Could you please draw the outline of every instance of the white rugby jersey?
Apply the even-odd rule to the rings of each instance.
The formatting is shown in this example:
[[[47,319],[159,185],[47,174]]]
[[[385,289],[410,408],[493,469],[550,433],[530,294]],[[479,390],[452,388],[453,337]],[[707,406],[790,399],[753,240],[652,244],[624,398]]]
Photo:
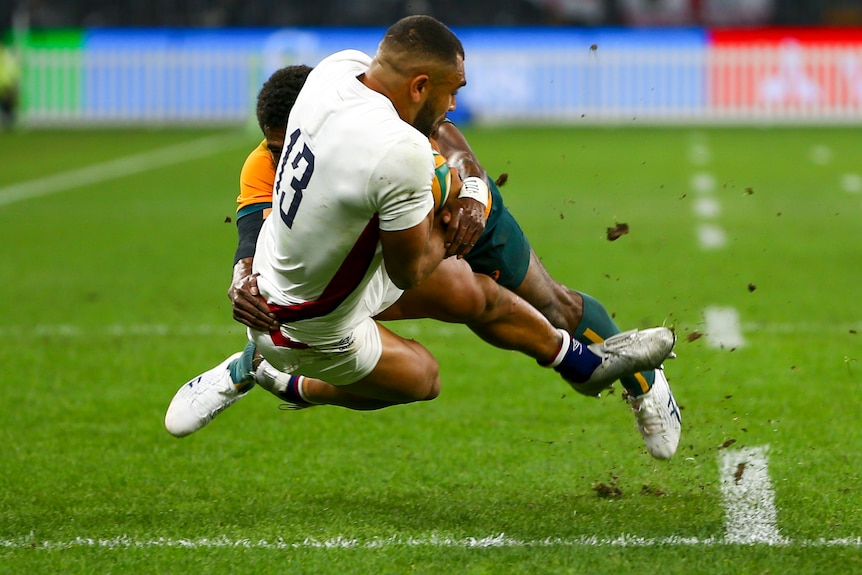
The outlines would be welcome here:
[[[272,212],[265,222],[258,240],[254,266],[261,292],[270,304],[283,307],[277,313],[285,324],[284,332],[292,339],[311,344],[330,343],[345,336],[346,329],[380,310],[376,307],[401,294],[384,272],[378,230],[399,231],[418,225],[432,208],[431,182],[433,171],[432,151],[428,139],[399,117],[390,99],[362,84],[356,77],[366,71],[372,59],[362,52],[350,50],[334,54],[321,62],[310,74],[289,116],[283,153],[276,168]],[[377,273],[376,285],[368,284]]]

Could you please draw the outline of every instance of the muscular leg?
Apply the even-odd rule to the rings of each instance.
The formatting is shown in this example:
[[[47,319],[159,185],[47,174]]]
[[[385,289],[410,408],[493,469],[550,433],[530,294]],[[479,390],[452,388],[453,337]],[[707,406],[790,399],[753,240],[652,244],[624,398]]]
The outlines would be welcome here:
[[[569,288],[552,278],[535,253],[530,249],[530,263],[524,280],[513,293],[483,274],[475,274],[465,260],[453,258],[445,259],[433,274],[419,287],[406,291],[396,303],[374,318],[380,321],[428,318],[446,322],[465,324],[483,340],[499,348],[521,352],[545,364],[559,349],[559,337],[554,327],[564,329],[583,344],[598,343],[620,331],[599,301]],[[317,379],[304,377],[294,381],[295,389],[269,389],[272,393],[291,403],[330,404],[357,410],[374,410],[401,403],[432,398],[417,396],[399,399],[380,395],[368,396],[352,386],[334,386]],[[650,371],[623,377],[621,381],[624,387],[633,394],[640,395],[649,389],[654,379],[654,373]],[[428,351],[412,341],[422,351],[401,349],[405,357],[419,361]],[[392,333],[381,327],[381,334]]]
[[[394,305],[377,316],[377,320],[413,319],[428,318],[446,322],[464,324],[485,341],[499,348],[521,352],[545,364],[559,351],[560,335],[541,313],[516,294],[499,285],[487,276],[474,273],[464,259],[448,258],[442,262],[435,272],[422,284],[416,288],[406,291]]]
[[[355,383],[339,387],[346,392],[393,405],[435,399],[440,392],[439,367],[437,361],[426,348],[414,340],[405,339],[378,323],[383,350],[380,360],[370,374]]]
[[[418,342],[403,338],[375,322],[370,329],[377,330],[380,339],[381,355],[371,373],[351,384],[334,385],[316,378],[286,373],[283,361],[292,361],[281,356],[277,346],[270,349],[273,353],[268,360],[260,357],[260,352],[255,349],[254,377],[257,383],[295,408],[316,404],[321,405],[334,405],[356,410],[374,410],[401,404],[434,399],[439,394],[440,384],[437,360]],[[250,343],[246,349],[254,348],[254,343]],[[368,340],[364,345],[370,345],[372,341]]]
[[[563,328],[584,344],[597,343],[620,332],[610,315],[600,302],[588,295],[570,289],[552,278],[533,250],[530,249],[530,263],[524,281],[514,291],[541,312],[553,325]],[[621,378],[621,382],[627,391],[635,395],[639,395],[649,390],[654,380],[654,371],[645,371]]]
[[[380,409],[396,405],[396,402],[366,397],[348,392],[345,388],[332,385],[319,379],[303,376],[292,375],[278,370],[266,362],[257,352],[254,367],[256,383],[280,399],[284,401],[293,409],[299,409],[318,404],[334,405],[358,411],[367,411]]]
[[[405,292],[395,304],[376,317],[377,321],[388,320],[430,318],[445,322],[465,324],[485,341],[500,348],[522,352],[542,363],[548,363],[560,350],[561,336],[542,314],[523,299],[486,276],[474,273],[464,259],[448,258],[442,262],[435,272],[421,285]],[[291,403],[331,404],[358,410],[371,410],[408,402],[432,399],[439,393],[436,362],[427,350],[415,341],[403,339],[378,324],[384,347],[384,355],[373,372],[363,380],[352,385],[335,386],[314,378],[292,376],[280,377],[273,374],[269,384],[257,380],[272,393]],[[434,382],[426,378],[428,362],[433,362]],[[404,388],[405,381],[416,381],[408,390]]]
[[[579,292],[570,289],[552,278],[533,250],[531,248],[529,266],[524,280],[514,291],[533,306],[555,326],[574,334],[582,320],[584,300]],[[587,340],[581,343],[592,343]]]

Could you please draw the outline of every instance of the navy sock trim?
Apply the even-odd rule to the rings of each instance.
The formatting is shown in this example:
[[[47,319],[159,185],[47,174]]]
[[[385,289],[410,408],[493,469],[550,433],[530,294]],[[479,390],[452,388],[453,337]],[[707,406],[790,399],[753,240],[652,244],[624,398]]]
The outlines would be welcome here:
[[[560,363],[554,369],[557,371],[567,380],[574,383],[582,383],[587,381],[595,370],[601,363],[601,359],[584,345],[572,337],[571,343]]]
[[[313,405],[303,398],[299,388],[300,381],[304,376],[296,375],[292,375],[289,380],[285,390],[280,394],[283,400],[298,405],[308,406],[306,405]]]

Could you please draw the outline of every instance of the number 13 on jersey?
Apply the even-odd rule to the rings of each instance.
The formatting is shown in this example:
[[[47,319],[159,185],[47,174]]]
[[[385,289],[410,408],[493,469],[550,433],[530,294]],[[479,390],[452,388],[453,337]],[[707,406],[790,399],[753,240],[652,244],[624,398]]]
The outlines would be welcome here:
[[[309,182],[314,170],[314,155],[304,142],[300,150],[293,155],[300,136],[300,130],[296,129],[291,135],[285,154],[285,161],[280,165],[281,169],[275,182],[275,193],[278,197],[279,212],[282,220],[288,228],[292,228],[293,223],[298,209],[303,197],[303,193]],[[289,163],[295,175],[291,178],[289,190],[285,190],[283,184],[284,167]],[[289,205],[285,206],[287,197],[291,197]],[[300,173],[299,169],[301,163],[305,164]],[[295,176],[299,173],[300,177]]]

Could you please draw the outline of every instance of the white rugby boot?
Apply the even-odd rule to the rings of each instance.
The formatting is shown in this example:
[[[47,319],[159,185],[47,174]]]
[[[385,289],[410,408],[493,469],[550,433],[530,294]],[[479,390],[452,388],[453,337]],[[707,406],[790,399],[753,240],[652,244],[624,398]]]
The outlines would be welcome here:
[[[210,423],[216,416],[245,395],[255,384],[250,380],[238,388],[232,380],[229,365],[232,361],[240,356],[243,352],[238,352],[225,359],[222,363],[187,382],[177,391],[168,408],[165,418],[165,427],[174,437],[182,437],[192,434]]]
[[[676,451],[681,433],[681,416],[679,408],[674,398],[661,366],[654,371],[655,375],[654,383],[649,391],[641,395],[635,396],[627,393],[626,398],[631,407],[636,419],[638,428],[651,455],[658,459],[668,459],[673,456]]]
[[[660,366],[665,359],[675,357],[673,353],[676,337],[671,329],[664,326],[640,330],[634,329],[614,335],[599,343],[589,344],[586,348],[601,360],[598,366],[594,369],[587,380],[582,382],[575,381],[561,369],[567,358],[556,369],[561,372],[573,389],[582,394],[595,397],[621,377],[639,372],[652,370]]]

